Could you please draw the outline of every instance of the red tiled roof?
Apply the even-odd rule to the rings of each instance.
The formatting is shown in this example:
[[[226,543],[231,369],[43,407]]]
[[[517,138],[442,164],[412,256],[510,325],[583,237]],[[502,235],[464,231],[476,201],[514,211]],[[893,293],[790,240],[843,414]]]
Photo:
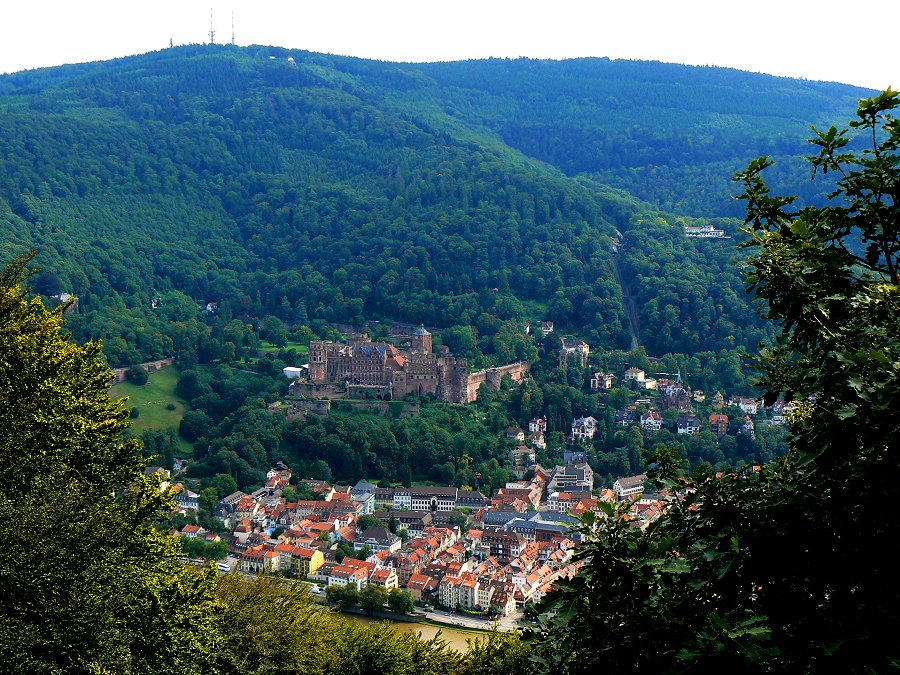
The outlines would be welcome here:
[[[374,571],[371,576],[371,580],[376,582],[380,582],[382,583],[387,582],[393,573],[393,570],[386,568],[382,568]]]

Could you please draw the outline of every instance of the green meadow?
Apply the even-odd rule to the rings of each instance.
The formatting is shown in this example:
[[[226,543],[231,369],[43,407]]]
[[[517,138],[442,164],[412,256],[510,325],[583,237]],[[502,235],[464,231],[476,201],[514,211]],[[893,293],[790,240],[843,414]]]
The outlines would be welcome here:
[[[271,352],[276,353],[282,350],[292,349],[297,351],[299,355],[304,355],[308,353],[308,346],[304,344],[297,342],[288,341],[283,348],[266,341],[260,341],[260,352]]]
[[[175,389],[180,373],[178,367],[170,366],[158,371],[150,373],[146,385],[140,386],[127,382],[119,383],[111,387],[110,394],[112,398],[117,399],[128,396],[128,407],[138,408],[138,417],[132,420],[134,433],[138,435],[145,430],[159,430],[172,429],[177,433],[179,425],[186,409],[184,401],[176,395]],[[189,454],[192,450],[190,444],[179,436],[178,441],[181,452]],[[175,407],[170,410],[170,405]]]

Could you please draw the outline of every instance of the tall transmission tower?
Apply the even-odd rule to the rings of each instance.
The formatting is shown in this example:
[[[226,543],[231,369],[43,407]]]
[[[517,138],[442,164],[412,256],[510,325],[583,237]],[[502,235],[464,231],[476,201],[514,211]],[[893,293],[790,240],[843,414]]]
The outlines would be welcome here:
[[[210,44],[215,44],[215,32],[213,22],[213,9],[211,6],[210,13],[210,28],[209,35],[210,41],[209,39]]]
[[[234,18],[234,13],[232,10],[231,19],[232,26],[231,43],[233,45],[235,45],[235,39]]]

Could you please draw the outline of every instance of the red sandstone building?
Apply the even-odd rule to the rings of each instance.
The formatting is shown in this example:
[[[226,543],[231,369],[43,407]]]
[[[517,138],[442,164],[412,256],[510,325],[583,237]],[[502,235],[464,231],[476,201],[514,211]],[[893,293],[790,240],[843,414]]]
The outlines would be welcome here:
[[[422,395],[431,394],[443,401],[464,404],[476,400],[480,386],[484,384],[494,390],[499,389],[502,377],[508,373],[514,381],[519,381],[530,368],[530,364],[520,363],[469,373],[467,359],[454,357],[445,349],[441,356],[432,352],[432,335],[423,327],[419,327],[410,338],[410,348],[402,350],[391,344],[373,342],[367,339],[356,340],[348,344],[329,341],[311,341],[309,347],[309,381],[315,385],[343,384],[351,397],[387,399],[400,399],[411,393]]]

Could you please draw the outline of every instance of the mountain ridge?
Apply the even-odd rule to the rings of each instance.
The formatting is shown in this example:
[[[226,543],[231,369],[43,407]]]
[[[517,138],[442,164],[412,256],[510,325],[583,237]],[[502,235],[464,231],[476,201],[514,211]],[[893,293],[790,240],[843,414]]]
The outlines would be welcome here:
[[[11,235],[5,244],[41,249],[40,262],[80,297],[80,313],[69,322],[77,337],[119,338],[129,347],[111,351],[111,362],[134,359],[142,320],[166,338],[172,338],[148,309],[153,296],[182,292],[198,303],[220,302],[230,316],[259,319],[274,314],[293,325],[313,321],[359,322],[374,315],[451,326],[475,325],[481,335],[490,336],[502,322],[548,317],[604,348],[626,347],[630,340],[621,291],[613,273],[614,241],[624,232],[626,244],[619,255],[632,290],[640,282],[640,251],[628,247],[629,232],[653,222],[676,252],[664,269],[662,283],[690,277],[700,297],[714,298],[717,277],[732,304],[741,285],[734,255],[677,237],[683,224],[716,211],[717,222],[734,234],[738,224],[715,201],[727,184],[726,164],[739,168],[743,152],[771,148],[751,112],[766,109],[767,77],[648,63],[499,60],[471,63],[397,64],[268,47],[184,46],[142,56],[0,76],[0,218]],[[739,333],[735,340],[702,340],[694,310],[675,297],[655,317],[642,311],[641,325],[650,335],[668,321],[669,331],[699,338],[692,352],[745,345],[765,335],[750,306],[738,300],[736,307],[716,299],[702,325],[724,322]],[[784,105],[764,118],[782,136],[792,135],[802,115],[816,109],[821,120],[850,104],[855,88],[803,85],[803,89],[834,91],[798,99],[793,116],[785,117]],[[674,72],[696,84],[669,82],[655,96],[682,89],[680,114],[664,119],[646,102],[645,79]],[[708,85],[688,76],[700,74],[734,95],[706,103]],[[690,113],[690,106],[745,106],[745,113]],[[143,357],[172,349],[165,340],[137,350]],[[727,78],[755,82],[762,93],[745,93]],[[619,111],[600,107],[600,97],[618,96]],[[110,312],[133,328],[110,327]]]

